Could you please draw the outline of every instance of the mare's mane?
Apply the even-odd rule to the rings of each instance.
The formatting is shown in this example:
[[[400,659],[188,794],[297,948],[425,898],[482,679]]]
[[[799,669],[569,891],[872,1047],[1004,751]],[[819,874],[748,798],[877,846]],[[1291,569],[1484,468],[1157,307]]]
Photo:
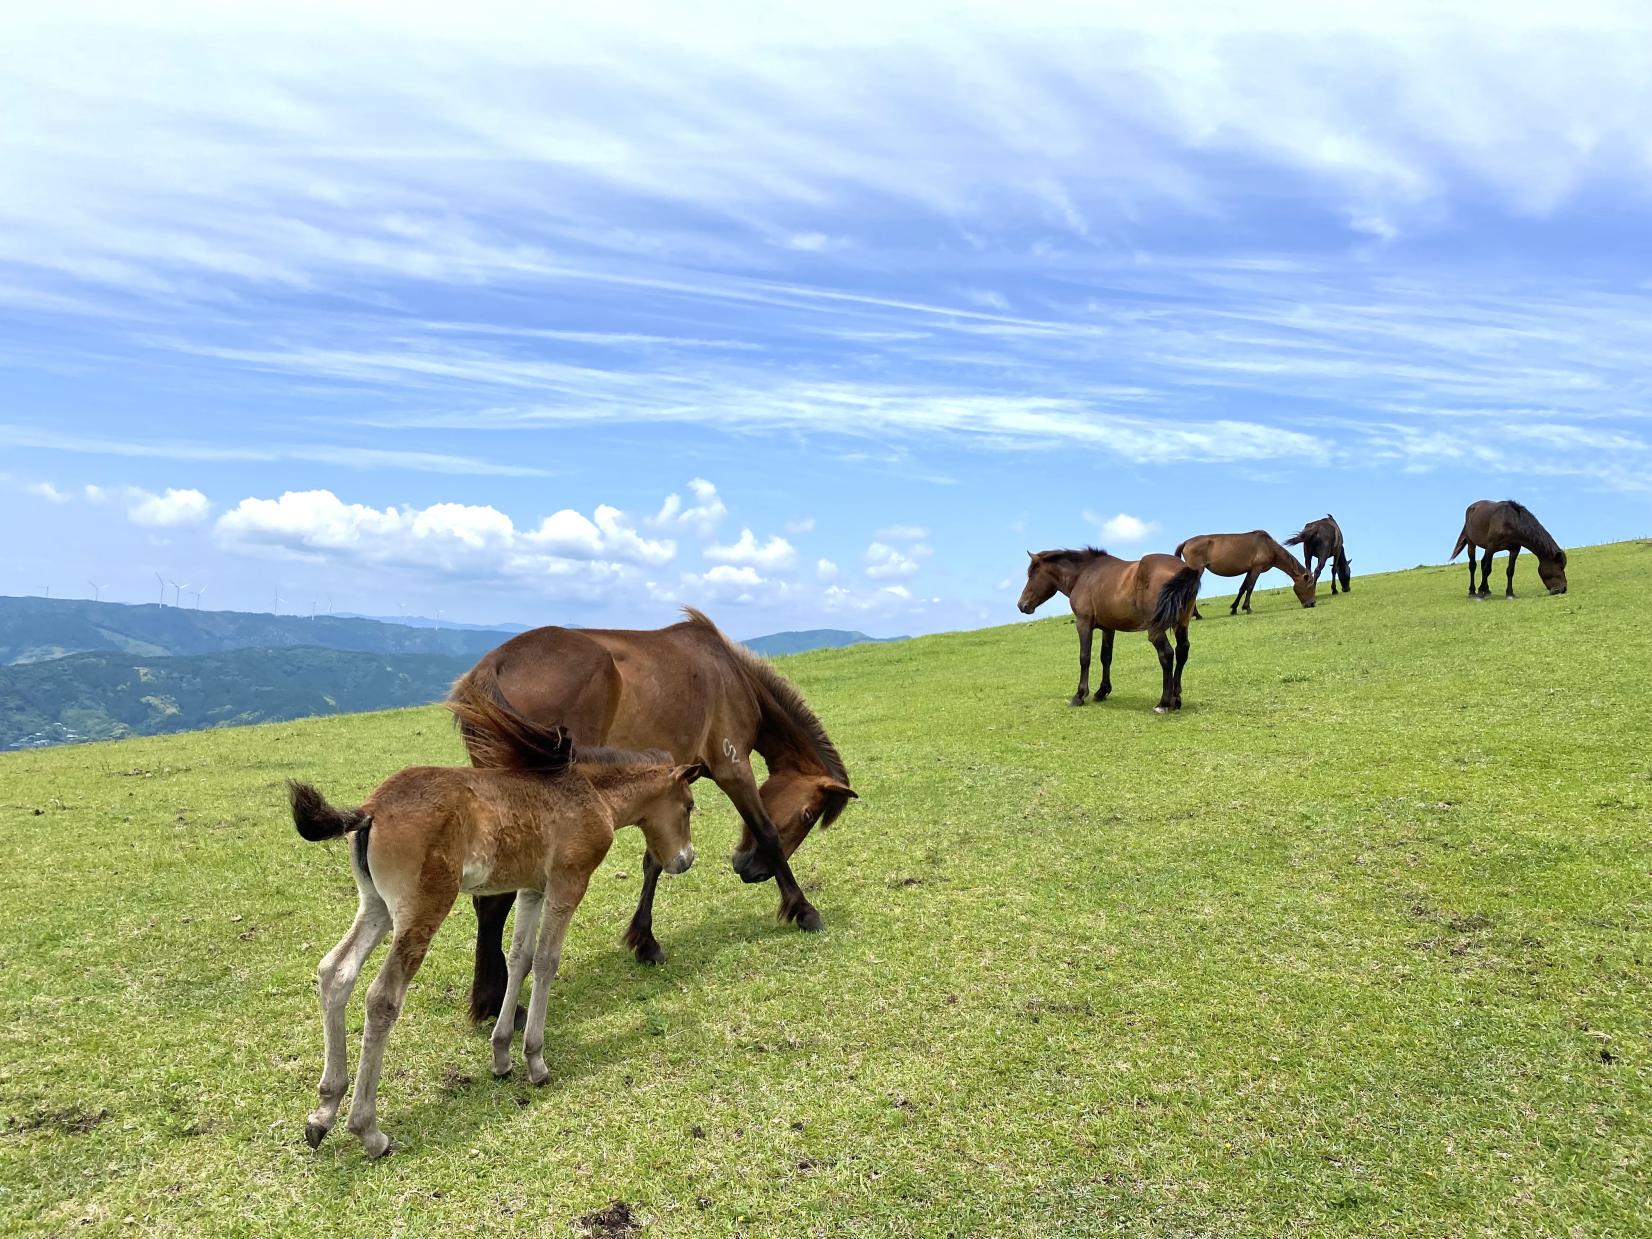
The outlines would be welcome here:
[[[1540,557],[1555,560],[1563,570],[1567,564],[1566,553],[1542,525],[1531,511],[1517,501],[1510,499],[1503,501],[1514,514],[1516,530],[1520,541]]]

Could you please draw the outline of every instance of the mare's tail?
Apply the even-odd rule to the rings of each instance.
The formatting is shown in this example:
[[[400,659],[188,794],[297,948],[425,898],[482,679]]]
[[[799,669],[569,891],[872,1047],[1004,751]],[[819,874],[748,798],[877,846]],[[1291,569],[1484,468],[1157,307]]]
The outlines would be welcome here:
[[[1303,543],[1308,529],[1305,526],[1294,535],[1287,539],[1284,545],[1289,546],[1299,545]]]
[[[1185,547],[1190,539],[1188,539],[1178,544],[1173,553],[1176,558],[1181,558]]]
[[[445,705],[454,716],[473,764],[479,767],[524,769],[553,774],[573,766],[575,755],[571,734],[562,726],[540,724],[515,711],[499,689],[497,667],[488,657],[454,683]]]
[[[319,791],[311,784],[288,780],[287,787],[293,820],[300,836],[307,841],[318,842],[369,828],[372,821],[371,815],[356,809],[340,809],[330,805]]]
[[[1447,562],[1454,561],[1457,556],[1463,551],[1468,544],[1468,535],[1465,521],[1465,525],[1460,533],[1454,548]]]
[[[1200,585],[1201,573],[1191,568],[1183,568],[1170,578],[1161,589],[1152,618],[1152,628],[1160,631],[1177,627],[1181,622],[1184,612],[1195,602]]]

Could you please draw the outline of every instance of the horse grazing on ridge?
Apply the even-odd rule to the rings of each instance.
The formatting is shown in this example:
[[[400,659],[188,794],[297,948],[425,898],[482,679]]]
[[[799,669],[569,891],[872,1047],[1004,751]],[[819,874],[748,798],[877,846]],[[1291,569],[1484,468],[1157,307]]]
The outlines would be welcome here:
[[[1094,700],[1103,701],[1111,691],[1110,669],[1115,631],[1145,631],[1159,656],[1164,685],[1156,713],[1181,709],[1181,678],[1189,653],[1188,627],[1198,591],[1201,574],[1171,555],[1153,554],[1127,562],[1094,547],[1031,552],[1026,585],[1017,605],[1028,616],[1058,591],[1068,596],[1077,623],[1080,649],[1080,681],[1070,704],[1082,707],[1087,697],[1093,632],[1102,630],[1102,680]],[[1176,635],[1174,654],[1166,633],[1173,628]]]
[[[1323,518],[1310,522],[1285,542],[1285,546],[1302,545],[1304,559],[1316,584],[1327,563],[1332,563],[1332,596],[1337,594],[1339,580],[1342,593],[1351,592],[1351,562],[1346,556],[1342,530],[1332,515],[1328,514]]]
[[[1464,524],[1450,558],[1454,560],[1467,547],[1470,574],[1468,591],[1471,598],[1488,598],[1491,566],[1494,552],[1508,550],[1506,598],[1514,598],[1513,584],[1517,557],[1523,548],[1529,549],[1537,556],[1540,579],[1551,595],[1567,593],[1567,554],[1527,508],[1513,500],[1496,501],[1480,500],[1466,509]],[[1475,585],[1475,549],[1483,547],[1478,594]]]
[[[522,738],[536,746],[532,768],[412,767],[387,778],[358,809],[335,809],[312,785],[288,783],[293,820],[301,837],[311,842],[351,835],[350,858],[360,900],[353,925],[317,968],[326,1052],[317,1108],[307,1119],[305,1138],[315,1148],[334,1125],[347,1083],[345,1010],[362,966],[388,932],[394,935],[388,958],[369,990],[362,1047],[348,1125],[372,1159],[388,1154],[391,1143],[377,1124],[376,1098],[388,1037],[433,938],[460,893],[515,892],[519,903],[504,1004],[492,1036],[493,1072],[509,1075],[517,996],[530,971],[535,980],[523,1038],[530,1082],[541,1086],[550,1078],[543,1055],[547,1001],[569,923],[619,826],[639,825],[656,864],[671,875],[692,865],[690,785],[705,772],[699,764],[678,765],[665,753],[632,754],[609,750],[577,751],[565,730],[524,725]]]
[[[1173,553],[1191,568],[1224,577],[1243,576],[1243,581],[1230,609],[1230,615],[1235,614],[1243,602],[1244,613],[1251,614],[1251,599],[1258,576],[1272,568],[1278,568],[1291,578],[1296,597],[1305,609],[1316,605],[1316,582],[1296,558],[1265,531],[1256,530],[1248,533],[1198,535],[1181,543]],[[1203,619],[1196,606],[1193,613],[1194,619]]]
[[[738,811],[745,828],[731,865],[746,883],[775,879],[781,897],[778,917],[808,931],[820,928],[820,917],[797,883],[787,862],[814,826],[828,827],[856,796],[836,747],[800,693],[771,664],[727,639],[703,613],[685,607],[686,621],[658,630],[535,629],[512,638],[487,654],[454,685],[450,696],[471,761],[478,766],[517,766],[534,743],[521,725],[565,726],[576,744],[665,750],[679,763],[701,762]],[[500,941],[513,896],[506,893],[474,899],[478,922],[471,1011],[478,1023],[499,1012],[507,977]],[[652,909],[661,866],[645,852],[640,901],[623,939],[639,962],[656,963],[666,958],[652,930]],[[749,763],[754,750],[765,759],[769,775],[760,788]]]

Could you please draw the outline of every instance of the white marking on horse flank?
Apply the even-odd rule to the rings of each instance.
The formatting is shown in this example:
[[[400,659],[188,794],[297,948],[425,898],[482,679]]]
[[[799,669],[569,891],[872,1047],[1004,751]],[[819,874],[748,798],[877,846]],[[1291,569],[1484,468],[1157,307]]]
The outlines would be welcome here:
[[[733,743],[731,739],[725,738],[723,742],[723,753],[733,762],[737,764],[742,760],[737,746]]]

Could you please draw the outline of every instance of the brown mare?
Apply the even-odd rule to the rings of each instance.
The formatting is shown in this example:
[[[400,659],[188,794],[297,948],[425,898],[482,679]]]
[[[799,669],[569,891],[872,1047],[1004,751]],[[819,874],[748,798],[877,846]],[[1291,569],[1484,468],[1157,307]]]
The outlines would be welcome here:
[[[310,785],[289,783],[292,817],[300,835],[311,842],[352,834],[349,851],[360,902],[350,930],[317,967],[326,1052],[317,1108],[309,1117],[304,1134],[315,1148],[335,1123],[347,1082],[345,1011],[362,965],[387,934],[394,933],[388,958],[368,991],[362,1049],[348,1124],[370,1158],[390,1152],[390,1142],[377,1124],[376,1099],[387,1040],[432,940],[460,893],[515,892],[519,908],[508,971],[505,1008],[491,1036],[494,1074],[509,1075],[517,995],[530,971],[535,980],[523,1040],[530,1082],[540,1086],[550,1078],[543,1055],[547,1000],[569,922],[619,827],[640,825],[656,865],[672,875],[686,870],[694,860],[689,821],[694,804],[689,785],[704,772],[699,765],[674,765],[665,753],[576,752],[565,731],[526,724],[537,756],[533,769],[408,768],[385,780],[359,809],[337,810]],[[488,727],[486,711],[478,710],[466,722]]]
[[[1463,527],[1451,556],[1451,561],[1467,547],[1470,574],[1468,591],[1471,598],[1488,598],[1492,558],[1497,551],[1508,551],[1506,597],[1514,598],[1513,584],[1517,559],[1521,549],[1529,549],[1537,556],[1540,579],[1551,595],[1567,593],[1567,554],[1527,508],[1513,500],[1496,501],[1480,500],[1467,507]],[[1475,585],[1475,549],[1483,547],[1478,594]]]
[[[1316,585],[1328,561],[1332,564],[1332,596],[1337,595],[1339,580],[1342,593],[1351,592],[1351,562],[1346,557],[1342,531],[1332,514],[1308,523],[1292,537],[1286,540],[1285,546],[1302,545],[1304,558]]]
[[[1185,541],[1176,548],[1175,555],[1193,569],[1226,577],[1243,576],[1244,580],[1230,608],[1230,615],[1235,614],[1243,602],[1244,613],[1251,614],[1251,599],[1258,576],[1275,567],[1291,577],[1296,596],[1304,609],[1315,606],[1316,582],[1296,558],[1265,531],[1257,530],[1249,533],[1199,535]],[[1195,606],[1194,619],[1203,618]]]
[[[1058,591],[1068,596],[1078,627],[1081,676],[1071,705],[1082,706],[1087,698],[1093,631],[1102,630],[1102,680],[1094,700],[1103,701],[1111,691],[1110,669],[1115,631],[1146,631],[1160,658],[1164,687],[1155,711],[1161,713],[1181,708],[1181,680],[1189,650],[1188,626],[1198,593],[1200,574],[1172,555],[1153,554],[1128,562],[1095,548],[1029,552],[1028,580],[1017,607],[1029,615]],[[1174,654],[1166,634],[1173,627],[1176,634]]]
[[[732,867],[748,884],[775,878],[780,894],[779,919],[817,930],[821,921],[786,863],[814,826],[828,826],[856,796],[835,746],[799,692],[771,665],[726,638],[705,615],[687,608],[685,621],[660,630],[575,630],[548,626],[518,635],[492,651],[454,684],[452,705],[509,702],[506,716],[568,727],[576,744],[664,750],[679,762],[702,762],[739,813],[745,827]],[[499,944],[513,896],[506,894],[475,899],[478,924],[471,1010],[478,1022],[499,1012],[506,970]],[[640,901],[623,939],[639,961],[653,963],[665,958],[652,930],[652,908],[661,867],[645,853]],[[513,744],[469,723],[461,727],[471,759],[478,766],[514,764]],[[754,749],[765,759],[769,776],[759,788],[750,763]]]

